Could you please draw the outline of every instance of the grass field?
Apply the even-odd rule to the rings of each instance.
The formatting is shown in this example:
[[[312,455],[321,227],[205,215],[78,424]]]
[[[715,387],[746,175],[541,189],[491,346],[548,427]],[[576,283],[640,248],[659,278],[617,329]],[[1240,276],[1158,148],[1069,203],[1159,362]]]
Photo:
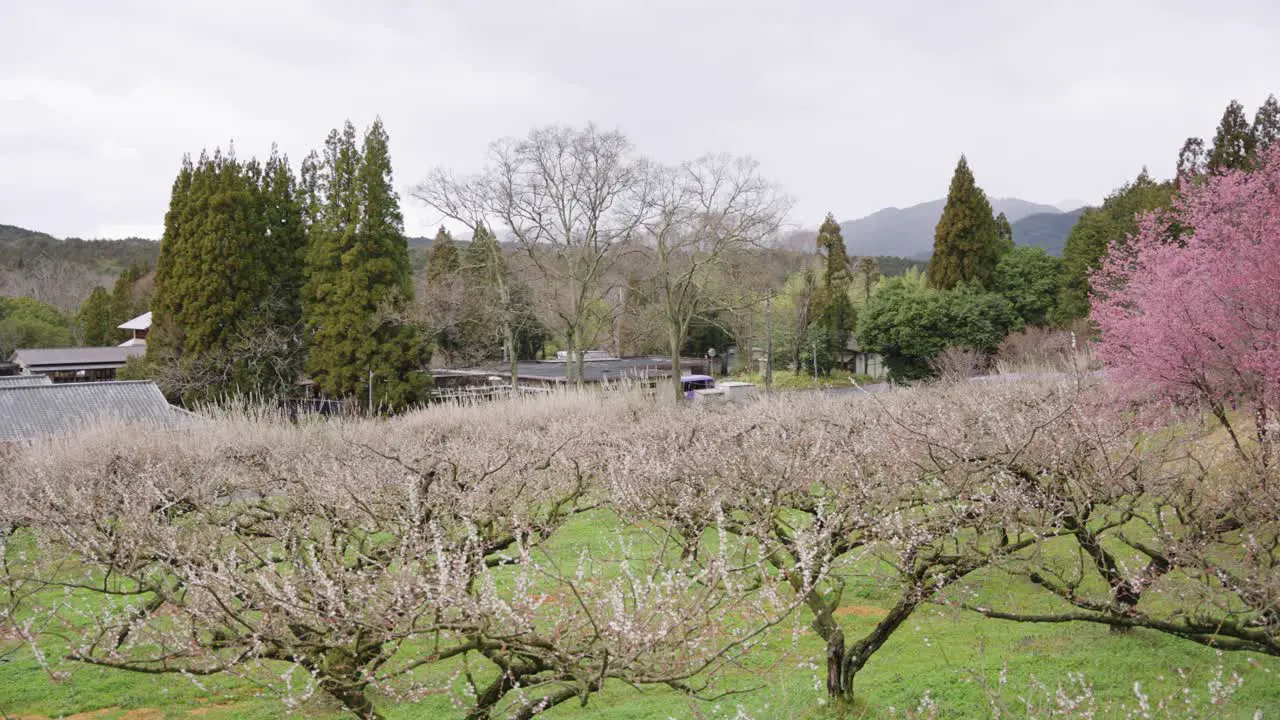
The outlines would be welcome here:
[[[1237,654],[1218,655],[1213,650],[1147,630],[1113,635],[1105,627],[1090,625],[1028,625],[990,620],[939,605],[919,611],[871,661],[855,681],[859,701],[852,709],[827,706],[821,688],[823,643],[806,627],[808,618],[800,613],[793,624],[775,630],[767,647],[753,654],[750,668],[737,668],[729,684],[760,689],[711,703],[693,703],[671,691],[614,686],[593,697],[585,709],[574,701],[557,707],[545,717],[644,720],[690,717],[727,717],[776,718],[882,718],[916,706],[926,693],[939,707],[938,718],[991,717],[984,686],[995,686],[1002,667],[1007,667],[1006,699],[1015,707],[1034,676],[1054,688],[1071,673],[1084,673],[1098,699],[1132,699],[1135,681],[1154,701],[1188,687],[1202,695],[1220,664],[1228,677],[1236,671],[1246,679],[1228,707],[1214,715],[1223,718],[1273,717],[1280,712],[1280,660]],[[27,648],[0,660],[0,714],[20,718],[84,717],[142,719],[188,717],[223,718],[342,717],[336,706],[315,700],[291,713],[277,698],[260,696],[255,686],[227,676],[202,679],[199,687],[178,675],[144,675],[80,665],[59,665],[69,676],[56,682],[44,671]],[[855,566],[839,617],[847,637],[855,638],[873,625],[894,599],[876,586],[873,574]],[[606,515],[580,516],[554,538],[553,551],[570,556],[585,544],[607,549],[619,533],[615,522]],[[380,703],[389,718],[452,718],[460,715],[444,694],[413,704]],[[1031,588],[1007,577],[994,575],[976,580],[980,593],[1016,600],[1033,598]],[[53,656],[59,649],[51,644],[46,650]]]

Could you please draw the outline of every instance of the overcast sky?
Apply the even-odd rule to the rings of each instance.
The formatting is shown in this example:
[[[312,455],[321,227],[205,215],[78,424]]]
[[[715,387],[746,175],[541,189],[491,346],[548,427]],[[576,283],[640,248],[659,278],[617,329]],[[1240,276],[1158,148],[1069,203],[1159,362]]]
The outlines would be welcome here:
[[[234,140],[238,155],[266,155],[273,140],[296,162],[348,117],[361,129],[379,114],[387,126],[409,235],[429,234],[438,218],[407,197],[407,189],[437,164],[467,172],[479,168],[489,141],[550,123],[618,127],[647,155],[671,162],[714,151],[753,155],[796,201],[792,223],[814,226],[828,210],[844,220],[941,197],[962,151],[988,194],[1051,203],[1074,199],[1096,202],[1147,164],[1157,175],[1171,175],[1177,151],[1188,134],[1211,135],[1226,101],[1238,97],[1250,112],[1280,85],[1273,43],[1280,34],[1280,4],[1271,0],[1208,2],[1201,0],[1047,0],[898,2],[745,0],[401,1],[220,0],[215,2],[0,0],[0,221],[67,237],[159,236],[172,180],[183,154]]]

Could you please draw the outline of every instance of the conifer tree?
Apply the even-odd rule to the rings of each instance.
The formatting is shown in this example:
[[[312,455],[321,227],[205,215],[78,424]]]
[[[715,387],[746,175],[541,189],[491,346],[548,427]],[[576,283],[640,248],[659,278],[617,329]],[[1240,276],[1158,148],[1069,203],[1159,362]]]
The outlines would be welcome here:
[[[281,328],[294,328],[301,320],[301,293],[306,245],[303,206],[297,182],[286,156],[281,156],[273,145],[271,156],[264,166],[261,183],[262,214],[265,233],[261,250],[263,264],[273,280],[269,283],[264,306],[268,311],[268,324]]]
[[[1280,136],[1280,104],[1273,93],[1266,100],[1256,113],[1253,128],[1253,150],[1256,156],[1262,156]]]
[[[451,276],[459,270],[459,257],[457,248],[450,233],[442,225],[433,240],[427,262],[427,272],[428,282],[435,282],[444,277]]]
[[[83,342],[89,346],[108,346],[116,344],[117,323],[114,319],[112,297],[103,286],[96,286],[79,309],[78,319],[83,336]]]
[[[819,301],[819,318],[832,358],[845,347],[856,325],[855,311],[848,294],[851,278],[848,255],[839,224],[830,212],[819,229],[817,244],[825,259],[823,286]]]
[[[1001,212],[995,217],[996,228],[1000,252],[1002,254],[1012,251],[1015,247],[1015,244],[1012,227],[1005,213]]]
[[[287,162],[274,153],[265,168],[255,160],[240,162],[233,153],[217,150],[211,155],[203,153],[195,164],[186,159],[175,183],[157,268],[152,330],[148,337],[148,359],[183,380],[183,386],[169,388],[188,402],[217,400],[230,395],[264,395],[291,391],[296,379],[296,324],[298,320],[299,253],[302,223]]]
[[[178,320],[183,311],[185,273],[184,269],[190,262],[189,224],[194,222],[190,209],[195,173],[190,156],[184,156],[181,167],[172,187],[169,208],[166,214],[157,265],[152,325],[148,335],[147,356],[152,359],[178,353],[183,341],[182,327]]]
[[[362,149],[356,147],[354,126],[348,121],[342,132],[332,131],[315,176],[316,194],[322,201],[310,229],[306,263],[308,275],[303,309],[308,339],[307,373],[329,397],[354,397],[377,408],[398,409],[426,399],[430,380],[424,370],[428,350],[414,327],[395,320],[412,296],[411,267],[398,197],[393,187],[387,135],[379,119],[365,133]]]
[[[117,278],[111,292],[111,314],[116,326],[147,311],[147,299],[137,295],[137,284],[150,271],[146,265],[134,264],[125,269]],[[120,341],[127,339],[129,333],[113,328],[112,336]]]
[[[1105,200],[1101,207],[1087,209],[1065,240],[1062,264],[1062,274],[1058,297],[1051,311],[1051,318],[1055,324],[1066,327],[1074,320],[1088,315],[1091,303],[1089,279],[1091,273],[1101,265],[1113,244],[1122,243],[1138,230],[1138,219],[1141,214],[1160,208],[1167,208],[1175,195],[1172,182],[1156,182],[1144,168],[1135,180],[1114,191]]]
[[[989,202],[984,192],[976,183],[966,159],[962,154],[953,176],[943,214],[936,228],[933,254],[928,267],[928,279],[931,286],[942,289],[951,289],[962,283],[975,283],[982,287],[989,287],[1000,255],[1000,236]]]
[[[1254,137],[1253,132],[1245,115],[1243,107],[1239,102],[1232,100],[1224,112],[1213,141],[1213,145],[1208,155],[1207,164],[1209,172],[1219,173],[1231,170],[1248,170],[1250,165],[1250,159],[1253,155]]]

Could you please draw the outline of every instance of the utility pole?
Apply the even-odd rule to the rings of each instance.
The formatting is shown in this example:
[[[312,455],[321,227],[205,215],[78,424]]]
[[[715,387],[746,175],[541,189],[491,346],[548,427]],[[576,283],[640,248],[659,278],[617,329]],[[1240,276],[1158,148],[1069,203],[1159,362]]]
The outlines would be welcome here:
[[[371,416],[373,413],[373,382],[374,374],[371,363],[368,376],[368,412]]]
[[[771,288],[767,291],[765,313],[766,311],[766,359],[764,379],[766,392],[770,392],[772,387],[773,379],[773,336],[772,313],[772,302],[773,292]]]

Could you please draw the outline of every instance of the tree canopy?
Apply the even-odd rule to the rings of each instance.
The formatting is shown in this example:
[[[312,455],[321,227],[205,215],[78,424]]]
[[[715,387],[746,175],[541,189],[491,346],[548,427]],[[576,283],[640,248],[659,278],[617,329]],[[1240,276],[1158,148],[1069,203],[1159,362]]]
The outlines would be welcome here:
[[[1075,319],[1087,316],[1089,311],[1089,273],[1100,266],[1110,247],[1124,242],[1126,237],[1137,231],[1137,215],[1162,207],[1167,207],[1171,201],[1174,189],[1172,182],[1156,182],[1144,169],[1133,181],[1114,191],[1099,208],[1091,208],[1084,213],[1067,238],[1062,259],[1063,273],[1057,301],[1051,316],[1055,323],[1064,326]]]
[[[387,134],[380,120],[375,120],[358,148],[355,127],[349,122],[328,136],[322,158],[314,155],[307,160],[305,191],[312,209],[306,258],[307,277],[302,305],[306,325],[307,373],[328,397],[355,397],[378,408],[399,409],[424,400],[431,381],[426,370],[428,348],[415,328],[396,319],[413,297],[411,266],[397,194],[393,187]]]
[[[928,268],[928,278],[931,286],[945,290],[951,289],[962,283],[973,283],[989,288],[1002,247],[1001,229],[992,214],[992,208],[983,190],[977,185],[966,158],[962,155],[953,174],[944,211],[935,231],[934,249]]]

